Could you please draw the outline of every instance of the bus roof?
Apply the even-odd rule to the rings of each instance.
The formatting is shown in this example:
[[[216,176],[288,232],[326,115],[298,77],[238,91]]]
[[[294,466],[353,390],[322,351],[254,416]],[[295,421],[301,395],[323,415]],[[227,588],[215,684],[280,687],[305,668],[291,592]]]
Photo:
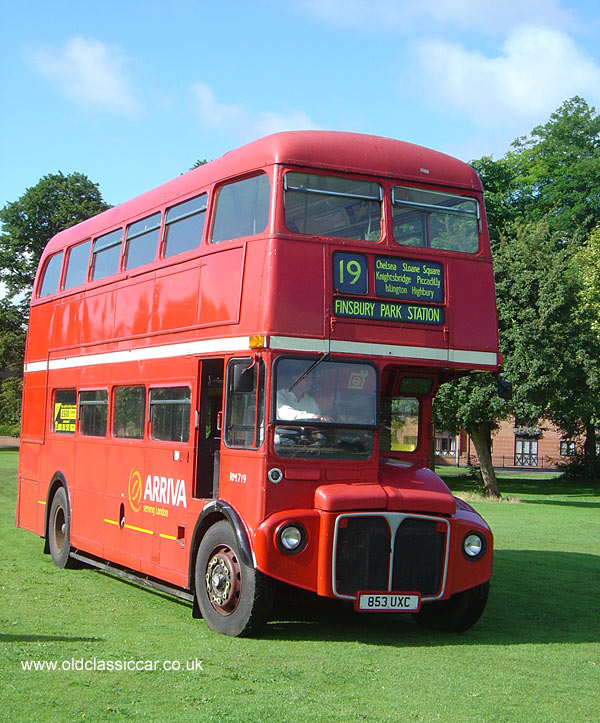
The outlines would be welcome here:
[[[138,196],[59,233],[49,241],[44,254],[46,256],[76,241],[85,239],[117,226],[203,188],[213,183],[278,163],[288,165],[317,168],[397,179],[403,181],[449,186],[454,188],[480,192],[482,187],[477,173],[464,162],[440,152],[406,142],[377,136],[337,131],[289,131],[273,134],[247,144]]]

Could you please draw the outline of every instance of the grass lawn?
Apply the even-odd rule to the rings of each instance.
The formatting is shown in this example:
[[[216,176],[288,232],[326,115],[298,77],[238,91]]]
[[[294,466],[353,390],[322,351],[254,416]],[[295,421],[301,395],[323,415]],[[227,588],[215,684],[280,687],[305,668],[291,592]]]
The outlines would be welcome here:
[[[3,550],[0,617],[0,720],[110,720],[114,719],[252,721],[358,720],[379,721],[597,721],[600,704],[600,490],[544,476],[499,478],[501,490],[522,503],[472,502],[493,527],[496,547],[493,583],[487,610],[474,628],[460,635],[427,632],[417,627],[409,616],[359,615],[328,604],[286,603],[260,639],[233,639],[211,633],[201,620],[193,620],[189,605],[117,580],[96,570],[58,570],[42,552],[43,541],[31,533],[14,528],[17,452],[0,451],[0,538]],[[450,469],[442,472],[457,493],[470,487],[463,474]],[[77,670],[95,663],[97,667],[109,663],[153,667],[149,670]],[[57,670],[23,670],[24,661],[56,661]]]

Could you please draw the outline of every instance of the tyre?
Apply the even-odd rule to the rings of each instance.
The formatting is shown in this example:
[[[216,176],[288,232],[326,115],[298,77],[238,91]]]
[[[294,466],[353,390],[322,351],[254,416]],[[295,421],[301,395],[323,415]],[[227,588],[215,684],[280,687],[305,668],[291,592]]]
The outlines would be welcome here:
[[[56,566],[62,568],[73,567],[73,562],[69,556],[70,550],[70,511],[66,492],[64,487],[60,487],[56,492],[52,500],[48,525],[48,541],[50,553],[53,561]]]
[[[201,540],[196,559],[195,572],[195,587],[197,602],[205,622],[213,631],[231,636],[246,636],[256,633],[267,621],[273,602],[273,584],[270,579],[258,571],[244,564],[240,557],[235,534],[230,524],[224,520],[212,525]]]
[[[446,632],[462,632],[473,626],[480,617],[484,610],[487,602],[489,590],[489,580],[481,585],[453,595],[447,600],[424,604],[419,612],[414,614],[414,618],[419,625],[424,628]]]

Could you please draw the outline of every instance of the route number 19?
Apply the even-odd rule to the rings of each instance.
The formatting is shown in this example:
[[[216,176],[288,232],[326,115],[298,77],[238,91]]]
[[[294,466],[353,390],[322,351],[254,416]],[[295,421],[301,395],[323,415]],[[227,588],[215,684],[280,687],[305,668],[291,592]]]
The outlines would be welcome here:
[[[333,258],[333,263],[334,289],[343,293],[357,295],[363,295],[367,294],[368,287],[367,278],[367,260],[366,256],[359,254],[353,254],[341,252],[335,252]]]

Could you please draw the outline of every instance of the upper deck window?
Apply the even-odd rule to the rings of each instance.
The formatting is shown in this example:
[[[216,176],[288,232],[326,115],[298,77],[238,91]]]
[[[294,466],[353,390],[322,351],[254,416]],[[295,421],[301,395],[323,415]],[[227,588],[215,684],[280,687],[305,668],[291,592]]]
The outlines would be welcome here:
[[[205,193],[168,209],[166,214],[164,244],[164,256],[168,257],[188,251],[198,247],[201,241],[204,227],[207,204],[207,194]]]
[[[285,202],[285,222],[288,229],[296,233],[375,241],[381,239],[381,221],[382,187],[377,183],[352,178],[295,172],[287,172],[284,178]]]
[[[479,246],[478,234],[480,215],[478,202],[475,198],[399,186],[395,186],[392,193],[394,238],[398,244],[426,247],[473,253],[477,253]]]
[[[60,252],[52,256],[51,256],[46,265],[43,275],[38,294],[39,297],[47,296],[57,291],[59,283],[63,257],[63,252]]]
[[[116,273],[118,268],[123,231],[121,228],[99,237],[94,240],[92,256],[92,280],[97,280],[105,278]]]
[[[216,198],[216,206],[211,238],[212,242],[220,242],[241,237],[253,235],[263,232],[267,225],[269,215],[270,195],[270,184],[268,178],[264,173],[256,176],[224,185],[218,190]]]
[[[141,266],[152,262],[156,255],[156,251],[159,238],[161,219],[161,214],[160,212],[139,221],[129,225],[126,234],[126,251],[125,249],[126,260],[124,266],[127,270]]]
[[[65,276],[64,289],[69,289],[83,284],[87,279],[88,263],[89,259],[90,241],[77,245],[71,248],[68,255],[66,275]]]

